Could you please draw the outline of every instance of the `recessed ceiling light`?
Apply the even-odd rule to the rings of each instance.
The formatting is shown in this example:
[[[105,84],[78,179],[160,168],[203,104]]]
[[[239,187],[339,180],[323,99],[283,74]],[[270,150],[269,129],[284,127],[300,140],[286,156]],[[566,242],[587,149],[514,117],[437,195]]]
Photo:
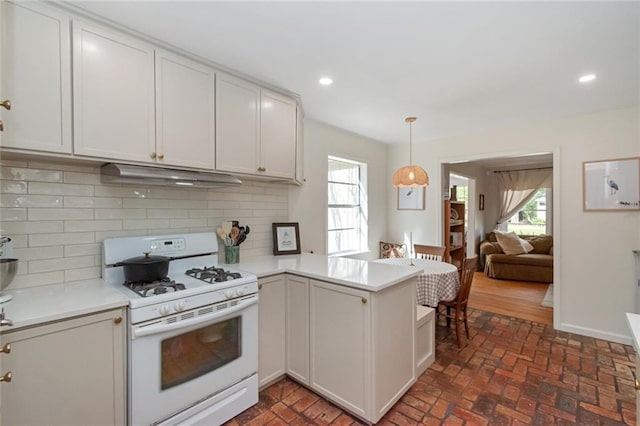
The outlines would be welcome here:
[[[594,74],[587,74],[580,77],[579,80],[580,83],[587,83],[592,81],[596,79],[596,75]]]
[[[333,82],[333,80],[329,77],[323,77],[319,79],[319,84],[324,86],[328,86],[332,84]]]

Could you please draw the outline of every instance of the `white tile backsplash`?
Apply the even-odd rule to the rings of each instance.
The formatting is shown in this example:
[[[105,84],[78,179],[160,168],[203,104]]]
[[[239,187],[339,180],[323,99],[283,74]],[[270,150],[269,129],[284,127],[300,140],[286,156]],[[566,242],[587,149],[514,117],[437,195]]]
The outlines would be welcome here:
[[[241,258],[270,254],[272,245],[271,222],[286,222],[288,218],[289,187],[285,185],[245,181],[241,186],[211,189],[178,189],[139,185],[104,185],[100,183],[99,166],[59,163],[55,161],[34,162],[14,160],[0,160],[0,230],[13,238],[14,256],[20,259],[19,272],[10,288],[30,287],[99,277],[101,273],[102,242],[105,238],[195,232],[213,232],[225,220],[238,220],[244,225],[249,225],[252,231],[241,247]]]
[[[94,210],[85,208],[30,208],[28,211],[28,217],[30,221],[45,220],[90,220],[94,218]],[[1,220],[5,220],[3,216]]]

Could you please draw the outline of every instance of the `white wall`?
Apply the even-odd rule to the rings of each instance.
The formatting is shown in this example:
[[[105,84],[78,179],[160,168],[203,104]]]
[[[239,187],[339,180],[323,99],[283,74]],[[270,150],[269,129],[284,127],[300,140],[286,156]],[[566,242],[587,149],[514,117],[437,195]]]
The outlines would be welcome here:
[[[326,254],[327,224],[327,160],[329,155],[341,157],[367,163],[369,198],[368,202],[369,222],[368,236],[370,252],[353,257],[364,259],[379,258],[378,242],[386,238],[387,212],[387,194],[382,188],[387,187],[387,149],[385,144],[315,121],[307,119],[304,123],[304,174],[307,181],[300,187],[291,189],[289,199],[290,205],[289,216],[291,221],[299,222],[302,251]]]
[[[631,343],[623,313],[634,311],[635,290],[633,249],[640,249],[640,212],[583,212],[582,207],[582,162],[587,161],[640,156],[638,108],[629,108],[575,117],[531,123],[438,141],[421,142],[418,134],[414,138],[414,159],[430,173],[431,184],[427,190],[427,209],[423,212],[398,212],[393,204],[389,202],[389,238],[399,239],[411,228],[414,233],[414,240],[437,242],[441,240],[442,222],[441,203],[442,199],[440,163],[461,160],[509,156],[537,152],[554,152],[554,217],[555,291],[554,326],[562,330],[625,343]],[[405,159],[405,151],[389,145],[388,183],[393,172]],[[393,194],[393,188],[387,184],[387,194]],[[420,230],[416,238],[416,229]]]

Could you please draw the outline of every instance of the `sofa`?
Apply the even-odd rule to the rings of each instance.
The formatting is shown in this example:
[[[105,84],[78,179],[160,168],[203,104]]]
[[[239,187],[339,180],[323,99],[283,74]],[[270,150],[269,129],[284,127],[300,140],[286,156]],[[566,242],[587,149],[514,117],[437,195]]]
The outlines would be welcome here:
[[[553,239],[552,235],[518,236],[523,240],[527,241],[531,247],[530,251],[520,254],[506,254],[498,240],[494,232],[490,232],[480,244],[480,250],[485,258],[484,272],[490,278],[548,283],[553,283]]]

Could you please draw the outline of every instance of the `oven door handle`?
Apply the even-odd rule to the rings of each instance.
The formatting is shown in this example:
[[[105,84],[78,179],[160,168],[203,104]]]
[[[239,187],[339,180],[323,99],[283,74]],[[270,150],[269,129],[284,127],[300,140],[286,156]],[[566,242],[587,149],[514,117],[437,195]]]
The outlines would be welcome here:
[[[254,296],[240,301],[234,306],[230,308],[226,308],[222,310],[208,314],[200,315],[190,319],[178,321],[174,323],[157,325],[151,325],[138,328],[133,327],[132,332],[132,339],[145,336],[162,333],[168,331],[173,331],[198,325],[204,323],[214,321],[225,317],[242,310],[250,306],[258,303],[258,298]]]

